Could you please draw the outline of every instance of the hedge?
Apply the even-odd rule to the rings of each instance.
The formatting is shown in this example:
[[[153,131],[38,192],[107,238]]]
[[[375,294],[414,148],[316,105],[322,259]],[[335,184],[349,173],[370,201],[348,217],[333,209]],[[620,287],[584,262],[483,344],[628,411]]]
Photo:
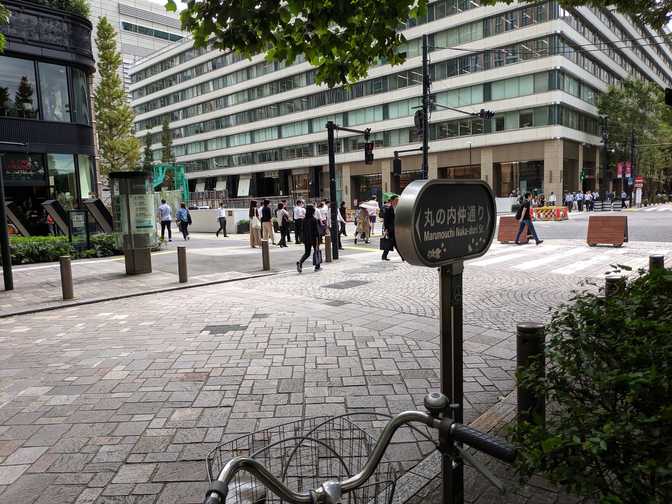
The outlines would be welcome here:
[[[60,236],[11,237],[10,242],[12,264],[26,264],[57,261],[60,256],[69,255],[75,258],[104,257],[115,255],[122,253],[116,247],[114,235],[108,234],[95,234],[90,237],[91,246],[89,249],[78,251],[73,248],[66,237]]]

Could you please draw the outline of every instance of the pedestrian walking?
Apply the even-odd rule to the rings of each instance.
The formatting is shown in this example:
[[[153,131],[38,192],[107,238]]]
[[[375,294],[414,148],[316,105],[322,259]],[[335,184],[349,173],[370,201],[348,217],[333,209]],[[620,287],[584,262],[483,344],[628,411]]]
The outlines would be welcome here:
[[[298,244],[302,243],[303,228],[302,228],[306,213],[306,209],[302,200],[297,200],[293,209],[293,214],[295,233],[295,242]]]
[[[278,245],[282,248],[286,248],[287,246],[286,238],[289,232],[289,214],[285,208],[282,202],[278,204],[278,208],[276,211],[276,216],[280,229],[281,238]]]
[[[161,241],[165,241],[165,232],[167,228],[168,234],[168,240],[172,242],[172,233],[171,229],[172,215],[172,211],[171,207],[167,204],[165,199],[161,199],[161,204],[158,209],[160,225],[161,225]]]
[[[626,200],[628,199],[628,195],[627,195],[626,191],[622,191],[621,196],[621,209],[627,208]]]
[[[593,204],[592,206],[593,198],[591,191],[586,191],[585,195],[584,196],[584,205],[587,211],[589,212],[593,210]]]
[[[548,198],[548,205],[551,206],[556,206],[556,194],[555,196],[554,192],[551,192]]]
[[[222,201],[219,206],[218,213],[219,228],[216,233],[216,237],[218,237],[220,232],[223,232],[223,237],[228,237],[226,227],[226,211],[224,207],[224,203]]]
[[[531,233],[537,245],[543,243],[543,240],[539,239],[531,219],[531,202],[532,196],[529,192],[525,194],[525,200],[523,204],[519,209],[516,216],[520,223],[518,231],[515,238],[515,243],[520,246],[519,238],[525,227],[526,224],[528,228],[528,234]]]
[[[345,201],[342,201],[339,208],[340,220],[339,218],[340,226],[340,235],[346,236],[347,238],[346,225],[346,205]]]
[[[355,218],[356,230],[355,234],[354,243],[356,245],[359,238],[363,240],[366,244],[370,243],[370,223],[368,211],[362,207],[358,206],[356,210]]]
[[[574,199],[571,192],[567,192],[564,199],[565,203],[566,208],[567,206],[568,212],[571,212],[573,208],[574,200]]]
[[[249,221],[250,243],[251,248],[261,247],[261,223],[257,206],[257,201],[252,199],[250,203],[249,216]]]
[[[274,231],[273,228],[271,208],[269,207],[270,203],[269,199],[264,199],[262,203],[261,214],[260,218],[261,224],[262,240],[271,240],[274,245],[275,245]]]
[[[192,219],[189,211],[186,207],[185,203],[181,203],[180,207],[176,213],[176,219],[178,227],[181,232],[185,241],[190,239],[189,235],[188,226],[192,224]]]
[[[282,199],[281,202],[288,215],[288,220],[285,237],[286,239],[286,243],[291,243],[291,236],[289,222],[289,216],[290,218],[289,211],[289,206],[287,200],[288,199]]]
[[[319,247],[320,231],[318,224],[318,220],[316,217],[316,208],[312,205],[307,205],[306,212],[302,228],[302,240],[304,244],[304,254],[296,264],[297,270],[300,274],[302,272],[303,264],[311,255],[311,250],[313,253],[313,262],[315,271],[321,270],[321,252]]]
[[[375,225],[379,209],[377,205],[377,197],[375,196],[374,195],[371,201],[376,204],[376,208],[372,206],[367,209],[369,215],[370,225],[370,234],[374,234],[375,230]]]
[[[576,200],[579,213],[583,211],[584,196],[582,191],[578,191],[576,195]]]
[[[382,260],[389,262],[388,255],[391,250],[396,249],[395,218],[395,208],[399,201],[399,196],[393,193],[388,200],[389,205],[386,209],[383,216],[383,236],[381,239],[381,249],[383,249]],[[398,248],[396,253],[399,253]]]

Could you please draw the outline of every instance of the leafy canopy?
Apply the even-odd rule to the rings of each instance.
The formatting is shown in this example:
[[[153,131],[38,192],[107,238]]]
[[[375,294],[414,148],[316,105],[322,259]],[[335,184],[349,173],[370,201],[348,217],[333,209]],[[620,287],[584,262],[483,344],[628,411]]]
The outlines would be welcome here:
[[[540,377],[540,362],[535,362],[529,371],[519,374],[519,381],[527,388],[547,396],[548,411],[545,429],[525,422],[514,427],[514,438],[522,447],[517,463],[524,480],[540,472],[552,482],[564,486],[574,493],[602,504],[666,504],[672,501],[672,324],[672,270],[658,270],[630,281],[622,293],[606,298],[590,293],[578,295],[573,304],[561,307],[554,315],[546,331],[546,376]]]
[[[4,4],[0,3],[0,25],[7,25],[9,22],[11,13]],[[4,34],[0,33],[0,54],[4,51],[6,40]]]
[[[402,63],[406,58],[396,50],[406,39],[396,30],[402,23],[425,12],[427,0],[243,0],[188,0],[186,7],[180,14],[183,29],[192,32],[196,46],[203,46],[209,43],[214,48],[236,51],[247,57],[267,51],[267,59],[291,64],[301,55],[316,68],[316,81],[331,86],[354,82],[366,76],[369,68],[381,60],[394,64]],[[167,0],[166,9],[176,11],[175,0]]]
[[[101,17],[97,25],[96,42],[98,49],[98,70],[101,77],[95,92],[94,102],[97,119],[97,131],[99,142],[100,163],[101,173],[106,174],[113,171],[125,171],[134,169],[140,158],[140,144],[138,139],[134,137],[132,133],[134,114],[128,103],[126,94],[119,74],[122,58],[117,49],[116,40],[116,32],[105,16]]]

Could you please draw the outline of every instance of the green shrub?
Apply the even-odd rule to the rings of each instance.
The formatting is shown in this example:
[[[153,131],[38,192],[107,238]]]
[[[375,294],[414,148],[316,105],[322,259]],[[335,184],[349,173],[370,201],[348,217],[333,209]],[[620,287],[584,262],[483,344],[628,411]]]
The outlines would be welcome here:
[[[522,447],[517,465],[523,480],[538,472],[554,483],[562,485],[575,494],[606,504],[660,504],[672,502],[672,270],[663,270],[641,275],[627,284],[624,293],[607,298],[587,293],[577,295],[571,305],[560,306],[547,329],[545,378],[535,378],[538,369],[533,368],[519,376],[520,383],[546,395],[548,407],[545,429],[526,423],[513,427],[514,439]]]
[[[101,234],[92,235],[90,238],[90,243],[91,247],[94,251],[94,257],[104,257],[116,255],[123,253],[117,247],[115,236],[111,234]]]
[[[33,3],[75,14],[85,17],[89,17],[90,13],[90,8],[87,0],[29,0]]]
[[[12,264],[24,264],[40,262],[48,262],[57,261],[60,256],[67,255],[72,255],[72,249],[67,237],[59,236],[37,236],[33,237],[14,237],[10,239],[10,245]]]

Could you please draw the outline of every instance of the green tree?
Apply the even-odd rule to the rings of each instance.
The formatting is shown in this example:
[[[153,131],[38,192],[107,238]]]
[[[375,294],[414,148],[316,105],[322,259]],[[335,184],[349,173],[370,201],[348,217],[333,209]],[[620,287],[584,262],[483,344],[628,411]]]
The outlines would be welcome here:
[[[5,4],[0,3],[0,25],[5,25],[9,23],[10,16],[11,14],[9,10],[3,5]],[[6,41],[4,34],[0,33],[0,53],[4,52],[5,45]]]
[[[148,132],[145,136],[145,141],[143,159],[143,170],[148,171],[152,169],[153,161],[153,152],[151,148],[152,142],[152,135]]]
[[[99,142],[100,165],[101,173],[105,174],[115,171],[122,171],[134,169],[138,164],[140,157],[140,142],[132,134],[134,114],[127,101],[127,97],[118,71],[123,61],[116,45],[117,35],[114,29],[106,17],[101,17],[97,25],[96,42],[98,49],[98,70],[100,74],[100,80],[95,92],[94,102],[97,119],[97,131]]]
[[[611,86],[608,91],[600,96],[598,107],[600,114],[608,116],[609,147],[614,149],[614,154],[610,156],[612,174],[616,174],[613,166],[617,161],[630,159],[630,145],[631,131],[635,136],[635,162],[638,174],[649,176],[668,166],[670,161],[668,146],[658,145],[667,142],[671,139],[672,123],[672,113],[665,105],[662,89],[653,83],[636,80],[625,80],[618,86]]]
[[[396,29],[410,18],[424,14],[428,0],[359,0],[355,1],[311,0],[266,1],[250,0],[187,0],[186,7],[180,14],[183,29],[192,32],[196,46],[210,45],[223,50],[235,50],[247,57],[266,51],[269,60],[291,64],[301,55],[316,68],[316,81],[331,86],[357,81],[367,75],[369,67],[382,60],[392,64],[402,63],[406,57],[397,50],[406,40]],[[176,11],[175,0],[167,0],[166,9]]]
[[[165,163],[175,163],[175,158],[172,151],[172,133],[170,129],[168,120],[164,119],[162,126],[161,138],[162,148],[162,154],[161,161]]]
[[[18,88],[15,94],[15,105],[18,117],[34,117],[33,102],[33,96],[34,92],[32,87],[26,76],[23,76],[20,81]]]

